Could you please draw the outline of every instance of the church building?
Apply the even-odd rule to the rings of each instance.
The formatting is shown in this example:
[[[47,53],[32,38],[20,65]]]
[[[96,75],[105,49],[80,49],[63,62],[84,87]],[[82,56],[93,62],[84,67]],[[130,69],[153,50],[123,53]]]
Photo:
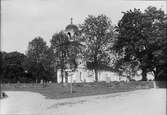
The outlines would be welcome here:
[[[83,56],[77,56],[76,59],[77,65],[78,65],[76,70],[75,71],[71,71],[68,69],[64,70],[68,72],[68,81],[66,82],[94,82],[95,80],[95,75],[93,70],[91,70],[87,69],[86,65],[86,61],[81,57]],[[102,70],[100,71],[99,69],[98,73],[98,77],[99,81],[119,81],[120,79],[119,75],[113,72]],[[73,20],[71,17],[71,23],[65,27],[64,33],[66,33],[69,38],[70,41],[72,41],[76,39],[77,39],[77,34],[79,30],[77,26],[78,25],[73,24]],[[61,76],[61,72],[62,71],[58,70],[57,75],[57,79],[58,83],[60,83],[62,79]],[[65,82],[65,77],[64,80]]]
[[[64,76],[64,82],[70,82],[72,81],[73,83],[84,82],[94,82],[95,80],[95,74],[94,70],[91,70],[87,68],[87,63],[82,56],[78,55],[77,56],[75,59],[75,60],[77,64],[77,69],[74,71],[69,70],[71,69],[66,69],[65,72],[68,73],[67,76],[68,79],[67,80]],[[121,76],[116,73],[111,71],[110,72],[108,68],[106,69],[102,69],[98,70],[98,80],[100,81],[104,81],[108,82],[113,81],[129,81],[129,79],[126,75],[122,76]],[[73,24],[73,21],[71,17],[71,23],[65,27],[64,33],[66,33],[69,38],[69,41],[73,41],[77,40],[78,34],[77,34],[79,30],[77,26],[78,25]],[[61,70],[58,70],[57,73],[57,81],[59,84],[62,80],[61,75]],[[133,79],[138,80],[140,80],[142,78],[141,75],[136,75],[138,76],[133,76]],[[148,74],[148,76],[152,76],[149,78],[152,79],[153,74]],[[83,44],[82,42],[81,44]],[[102,66],[101,68],[103,68]]]

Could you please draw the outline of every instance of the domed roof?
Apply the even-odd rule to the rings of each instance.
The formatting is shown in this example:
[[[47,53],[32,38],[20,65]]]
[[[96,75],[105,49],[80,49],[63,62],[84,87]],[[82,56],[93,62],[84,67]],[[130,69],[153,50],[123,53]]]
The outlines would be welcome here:
[[[74,25],[72,21],[74,20],[71,18],[71,24],[67,25],[65,29],[65,31],[69,31],[73,30],[73,32],[77,32],[78,31],[78,27],[75,25]]]
[[[77,26],[73,24],[68,24],[70,25],[67,25],[65,29],[66,31],[70,30],[74,30],[72,31],[76,32],[78,31],[78,27]]]

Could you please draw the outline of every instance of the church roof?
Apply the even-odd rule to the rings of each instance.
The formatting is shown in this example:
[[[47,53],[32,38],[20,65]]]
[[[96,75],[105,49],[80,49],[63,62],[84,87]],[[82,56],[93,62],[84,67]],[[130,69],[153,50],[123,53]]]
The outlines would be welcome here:
[[[73,30],[73,32],[77,32],[78,31],[78,27],[77,26],[73,24],[73,18],[71,18],[71,24],[67,25],[65,29],[65,31],[69,31]]]
[[[77,26],[73,24],[68,24],[70,25],[67,25],[65,29],[66,31],[73,30],[75,32],[79,31],[78,30],[78,27]]]

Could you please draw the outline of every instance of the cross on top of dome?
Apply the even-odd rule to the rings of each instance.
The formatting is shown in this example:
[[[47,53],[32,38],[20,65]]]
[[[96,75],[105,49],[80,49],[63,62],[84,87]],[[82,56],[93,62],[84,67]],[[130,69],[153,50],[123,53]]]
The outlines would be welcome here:
[[[72,22],[70,24],[66,26],[65,31],[73,31],[74,33],[78,31],[78,27],[77,26],[73,24],[73,18],[70,18],[70,22]]]
[[[73,23],[73,18],[70,18],[71,22],[72,25]]]

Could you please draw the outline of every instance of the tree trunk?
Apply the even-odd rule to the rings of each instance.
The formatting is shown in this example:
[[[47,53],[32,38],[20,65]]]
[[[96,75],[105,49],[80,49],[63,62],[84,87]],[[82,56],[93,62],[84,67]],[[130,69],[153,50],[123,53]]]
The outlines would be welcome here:
[[[155,82],[156,82],[156,86],[160,88],[167,88],[167,78],[166,78],[167,77],[167,70],[165,70],[166,69],[166,67],[163,68],[158,68],[157,66],[154,76],[155,75]],[[156,74],[156,75],[155,74]]]
[[[83,73],[79,72],[80,74],[80,80],[82,83],[82,78],[81,74]]]
[[[68,74],[69,73],[65,72],[65,82],[68,83]]]
[[[158,73],[155,69],[154,71],[153,69],[154,77],[155,82],[158,77]]]
[[[143,69],[142,72],[142,81],[147,81],[147,73],[145,69]]]
[[[57,73],[57,69],[55,69],[55,75],[54,73],[55,81],[57,84],[58,82]]]
[[[61,82],[63,85],[64,78],[64,74],[63,76],[64,73],[62,68],[61,70],[61,80],[62,78]]]
[[[95,82],[98,82],[98,73],[97,69],[93,70],[95,71]]]

